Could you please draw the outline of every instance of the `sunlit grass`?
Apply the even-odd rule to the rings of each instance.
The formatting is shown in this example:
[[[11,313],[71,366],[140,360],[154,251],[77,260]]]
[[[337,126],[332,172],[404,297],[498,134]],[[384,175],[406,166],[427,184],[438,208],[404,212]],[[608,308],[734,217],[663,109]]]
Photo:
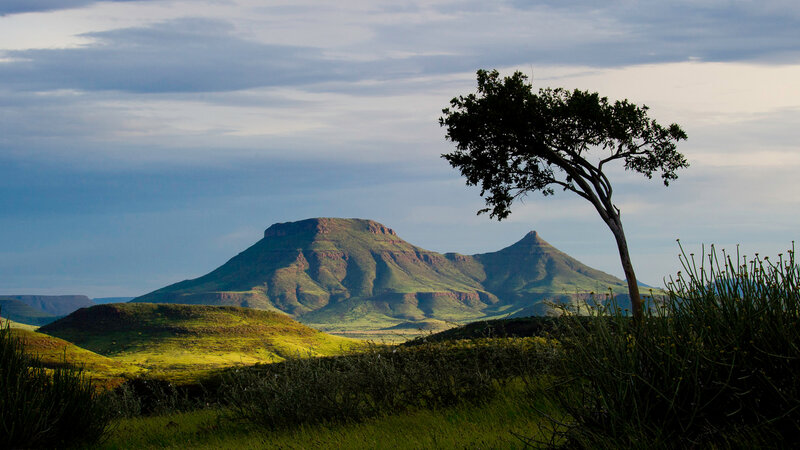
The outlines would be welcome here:
[[[434,410],[417,410],[374,418],[360,423],[304,425],[276,431],[268,431],[246,422],[230,421],[225,410],[211,409],[161,416],[116,420],[114,431],[100,449],[163,448],[235,449],[246,448],[318,449],[340,448],[347,449],[379,448],[393,449],[454,448],[497,448],[510,449],[525,448],[523,442],[515,434],[543,440],[548,439],[547,423],[537,411],[543,409],[551,412],[543,400],[530,399],[520,385],[515,384],[489,402],[481,405],[462,405]]]

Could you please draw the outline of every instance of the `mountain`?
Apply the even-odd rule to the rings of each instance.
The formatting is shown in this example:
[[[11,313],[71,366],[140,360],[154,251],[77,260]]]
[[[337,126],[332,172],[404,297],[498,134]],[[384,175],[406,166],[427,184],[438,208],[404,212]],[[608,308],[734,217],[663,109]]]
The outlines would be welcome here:
[[[353,347],[357,341],[325,334],[301,324],[284,314],[247,308],[200,305],[173,305],[167,304],[126,303],[100,305],[81,309],[59,320],[39,328],[38,332],[59,338],[123,364],[135,365],[142,369],[161,371],[180,371],[188,369],[207,369],[254,363],[279,361],[290,355],[334,355]]]
[[[60,317],[48,313],[37,308],[31,306],[19,300],[11,298],[0,298],[0,317],[6,318],[19,323],[33,325],[43,325],[52,322]]]
[[[103,297],[101,298],[93,298],[91,299],[94,304],[120,303],[128,302],[135,297]]]
[[[504,302],[530,304],[556,296],[571,297],[592,292],[605,293],[610,288],[617,294],[627,293],[627,286],[625,282],[611,275],[589,267],[557,249],[540,237],[536,231],[531,231],[519,241],[512,245],[496,252],[467,256],[451,253],[444,255],[463,271]]]
[[[426,250],[404,241],[391,229],[377,222],[361,219],[316,218],[295,222],[273,224],[265,231],[264,238],[217,269],[197,279],[182,281],[137,298],[132,302],[232,305],[285,312],[306,323],[329,329],[383,328],[428,319],[463,321],[513,313],[548,299],[567,298],[591,291],[604,293],[610,287],[616,291],[624,291],[625,283],[612,276],[591,268],[559,251],[532,232],[513,245],[497,252],[469,256],[455,253],[442,254]]]
[[[18,300],[32,307],[54,316],[64,316],[80,308],[91,306],[96,304],[85,295],[63,295],[55,296],[33,295],[1,295],[0,299],[7,299]]]

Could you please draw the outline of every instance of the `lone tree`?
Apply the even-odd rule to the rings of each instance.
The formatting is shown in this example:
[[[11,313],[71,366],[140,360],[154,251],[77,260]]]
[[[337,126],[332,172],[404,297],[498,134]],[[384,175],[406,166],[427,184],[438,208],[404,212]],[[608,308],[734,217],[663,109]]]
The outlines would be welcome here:
[[[487,207],[477,213],[489,212],[491,217],[501,220],[509,216],[512,201],[531,192],[539,191],[546,196],[554,194],[556,188],[574,192],[592,204],[614,234],[628,286],[635,323],[642,323],[643,306],[622,225],[619,209],[612,202],[612,186],[604,171],[606,164],[619,160],[623,161],[625,169],[638,172],[650,178],[658,171],[665,185],[677,178],[676,169],[689,166],[685,157],[675,150],[677,142],[686,139],[686,133],[676,124],[663,127],[647,116],[647,106],[639,107],[625,100],[610,103],[606,97],[584,91],[546,88],[534,93],[525,75],[519,72],[501,79],[497,71],[480,70],[477,74],[478,93],[451,99],[450,108],[443,109],[440,125],[447,127],[447,139],[456,144],[456,151],[441,155],[465,177],[468,185],[479,185]]]

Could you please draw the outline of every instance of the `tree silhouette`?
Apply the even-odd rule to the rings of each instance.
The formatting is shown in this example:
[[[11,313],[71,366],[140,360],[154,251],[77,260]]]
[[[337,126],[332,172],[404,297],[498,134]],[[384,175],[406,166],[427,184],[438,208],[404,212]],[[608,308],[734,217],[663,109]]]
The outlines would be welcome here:
[[[647,106],[639,107],[625,100],[610,103],[606,97],[584,91],[546,88],[534,93],[526,76],[519,72],[502,79],[497,71],[480,70],[477,74],[478,93],[452,99],[439,121],[447,130],[446,138],[456,144],[456,151],[441,155],[465,177],[468,185],[479,185],[487,207],[477,213],[490,212],[490,217],[502,220],[508,216],[514,200],[531,192],[539,191],[545,196],[555,194],[555,188],[573,192],[591,203],[614,234],[628,286],[635,322],[640,322],[643,316],[643,307],[618,208],[612,202],[612,186],[604,171],[607,164],[620,160],[626,169],[641,173],[649,179],[659,171],[665,185],[677,178],[676,170],[688,166],[685,156],[676,151],[676,142],[687,139],[685,132],[676,124],[663,127],[647,116]]]

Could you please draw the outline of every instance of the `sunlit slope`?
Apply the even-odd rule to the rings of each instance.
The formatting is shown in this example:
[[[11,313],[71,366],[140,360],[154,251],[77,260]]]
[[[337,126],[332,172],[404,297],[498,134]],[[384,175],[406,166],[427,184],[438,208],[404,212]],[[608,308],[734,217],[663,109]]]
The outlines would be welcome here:
[[[21,339],[26,352],[37,357],[44,367],[53,368],[63,366],[70,366],[83,369],[87,375],[100,384],[112,385],[121,382],[121,377],[127,374],[136,374],[141,372],[140,368],[101,355],[77,346],[60,338],[22,328],[12,327],[12,335]]]
[[[393,230],[371,220],[319,218],[290,223],[275,224],[266,230],[264,238],[214,271],[197,279],[180,282],[138,298],[133,302],[154,302],[200,304],[233,304],[271,310],[280,310],[313,323],[348,320],[396,319],[397,324],[403,320],[439,316],[480,316],[479,311],[497,300],[476,281],[462,272],[443,255],[414,246],[399,238]]]
[[[530,306],[544,299],[585,297],[590,292],[605,294],[610,288],[617,294],[627,294],[627,286],[625,282],[611,275],[588,266],[560,251],[541,238],[535,231],[531,231],[524,238],[512,245],[496,252],[467,256],[455,254],[447,255],[459,268],[504,302]]]
[[[326,330],[378,329],[433,319],[460,322],[519,313],[547,314],[549,310],[543,300],[574,301],[588,296],[590,292],[605,293],[610,289],[624,295],[626,290],[624,281],[585,265],[555,248],[532,231],[517,243],[499,251],[471,256],[454,253],[442,254],[422,249],[403,240],[391,229],[373,220],[318,218],[272,225],[265,232],[264,238],[211,273],[196,279],[179,282],[133,300],[137,302],[232,305],[282,311],[307,324]]]
[[[43,333],[58,337],[107,357],[144,368],[159,371],[214,368],[242,364],[279,361],[290,355],[333,355],[354,347],[356,341],[328,335],[298,323],[284,314],[247,308],[192,305],[126,303],[101,305],[79,310],[64,318],[39,329]]]

